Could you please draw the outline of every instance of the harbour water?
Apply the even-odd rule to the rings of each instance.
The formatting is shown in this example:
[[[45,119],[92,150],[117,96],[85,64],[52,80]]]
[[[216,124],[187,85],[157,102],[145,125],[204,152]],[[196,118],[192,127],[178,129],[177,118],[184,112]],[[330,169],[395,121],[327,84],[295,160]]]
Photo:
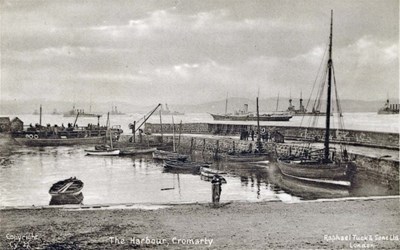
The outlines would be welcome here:
[[[48,191],[52,184],[60,180],[75,176],[84,182],[83,195],[83,204],[157,203],[155,204],[198,202],[211,202],[211,185],[209,181],[202,179],[200,175],[177,173],[169,173],[164,171],[162,162],[154,161],[150,155],[131,157],[96,157],[86,156],[84,150],[89,147],[48,147],[2,146],[0,150],[0,156],[6,156],[11,160],[11,164],[0,167],[0,206],[35,206],[48,205],[51,198]],[[253,163],[241,164],[223,161],[214,163],[213,167],[227,172],[226,178],[227,184],[223,185],[221,201],[272,201],[297,202],[307,199],[358,196],[383,195],[395,195],[399,192],[386,184],[371,184],[366,176],[359,175],[355,186],[351,189],[335,189],[318,186],[314,187],[285,178],[277,172],[273,162],[269,163]],[[397,132],[399,128],[398,116],[380,116],[370,113],[362,114],[345,114],[345,118],[350,122],[346,128],[364,130],[388,132]],[[127,114],[129,115],[111,116],[111,125],[121,125],[125,133],[129,134],[128,124],[140,118],[141,114]],[[189,114],[175,117],[175,122],[213,122],[211,117],[207,114]],[[42,124],[57,124],[73,122],[74,119],[55,115],[43,115]],[[32,115],[19,115],[26,125],[38,123],[38,116]],[[301,117],[295,117],[289,122],[272,123],[274,124],[294,126],[301,124]],[[78,124],[97,123],[97,118],[85,118],[78,119]],[[159,123],[159,117],[154,115],[148,122]],[[171,117],[163,117],[165,123],[171,122]],[[106,119],[103,115],[99,123],[105,124]]]

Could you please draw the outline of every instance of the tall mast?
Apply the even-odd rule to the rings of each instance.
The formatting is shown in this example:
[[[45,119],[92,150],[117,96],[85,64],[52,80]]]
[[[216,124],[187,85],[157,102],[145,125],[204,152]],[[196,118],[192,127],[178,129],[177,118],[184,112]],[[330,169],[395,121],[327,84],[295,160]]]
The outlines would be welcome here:
[[[227,111],[228,101],[228,92],[227,94],[225,108],[225,117],[227,115]]]
[[[279,91],[278,94],[276,106],[276,111],[278,111],[279,103]]]
[[[257,118],[257,147],[259,150],[260,153],[261,151],[261,144],[260,131],[259,114],[259,99],[257,96],[256,100],[256,104]]]
[[[333,10],[331,10],[331,14],[330,35],[329,51],[328,68],[328,80],[327,95],[326,116],[326,127],[325,131],[324,152],[324,159],[325,161],[329,161],[329,138],[330,132],[329,134],[330,128],[330,121],[331,101],[331,92],[332,72],[332,65],[333,67],[332,60],[332,39],[333,33],[332,35],[333,25]]]

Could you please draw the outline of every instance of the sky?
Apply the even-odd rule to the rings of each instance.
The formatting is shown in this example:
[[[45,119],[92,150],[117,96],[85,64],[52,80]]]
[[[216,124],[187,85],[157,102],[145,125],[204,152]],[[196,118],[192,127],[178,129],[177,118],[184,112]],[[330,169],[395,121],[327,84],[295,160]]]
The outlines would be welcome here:
[[[1,30],[1,99],[24,101],[34,99],[53,101],[127,102],[138,105],[152,105],[156,103],[195,104],[223,99],[227,96],[254,98],[259,92],[260,98],[293,97],[306,96],[310,93],[328,43],[331,8],[333,12],[333,59],[338,90],[342,99],[371,100],[383,100],[387,97],[399,98],[399,61],[398,56],[399,34],[399,2],[395,0],[352,0],[330,1],[319,0],[207,1],[202,0],[182,1],[115,1],[101,0],[84,1],[60,0],[32,1],[0,0]]]

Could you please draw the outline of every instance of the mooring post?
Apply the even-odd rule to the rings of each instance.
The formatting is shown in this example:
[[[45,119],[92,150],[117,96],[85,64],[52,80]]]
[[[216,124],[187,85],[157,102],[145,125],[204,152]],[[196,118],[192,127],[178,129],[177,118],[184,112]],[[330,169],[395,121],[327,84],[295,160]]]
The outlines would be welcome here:
[[[217,140],[216,143],[216,148],[214,157],[217,158],[218,157],[219,145],[219,140]]]
[[[194,139],[192,136],[191,141],[190,150],[190,154],[192,154],[193,150]]]
[[[233,153],[235,153],[235,141],[233,141]]]
[[[204,137],[203,142],[203,151],[202,149],[203,154],[204,154],[206,146],[206,140]]]
[[[133,140],[132,140],[134,144],[136,142],[135,137],[136,125],[136,121],[133,122],[133,127],[132,131],[133,135]]]

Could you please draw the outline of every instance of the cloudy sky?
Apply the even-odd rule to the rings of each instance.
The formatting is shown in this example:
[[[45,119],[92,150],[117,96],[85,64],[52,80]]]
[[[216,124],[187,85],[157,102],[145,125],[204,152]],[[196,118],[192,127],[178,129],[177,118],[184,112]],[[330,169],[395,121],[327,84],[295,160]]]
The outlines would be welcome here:
[[[297,96],[302,90],[304,97],[310,92],[328,41],[330,16],[330,10],[334,9],[334,62],[339,91],[342,99],[378,100],[397,97],[399,93],[398,51],[399,35],[399,4],[397,0],[353,0],[331,1],[316,0],[210,1],[199,0],[185,1],[94,1],[76,1],[64,0],[32,1],[1,0],[1,99],[6,100],[25,100],[32,99],[81,101],[91,99],[95,102],[112,101],[125,101],[134,104],[151,105],[155,103],[192,104],[224,99],[228,91],[229,96],[255,98],[259,87],[261,98],[281,96]]]

